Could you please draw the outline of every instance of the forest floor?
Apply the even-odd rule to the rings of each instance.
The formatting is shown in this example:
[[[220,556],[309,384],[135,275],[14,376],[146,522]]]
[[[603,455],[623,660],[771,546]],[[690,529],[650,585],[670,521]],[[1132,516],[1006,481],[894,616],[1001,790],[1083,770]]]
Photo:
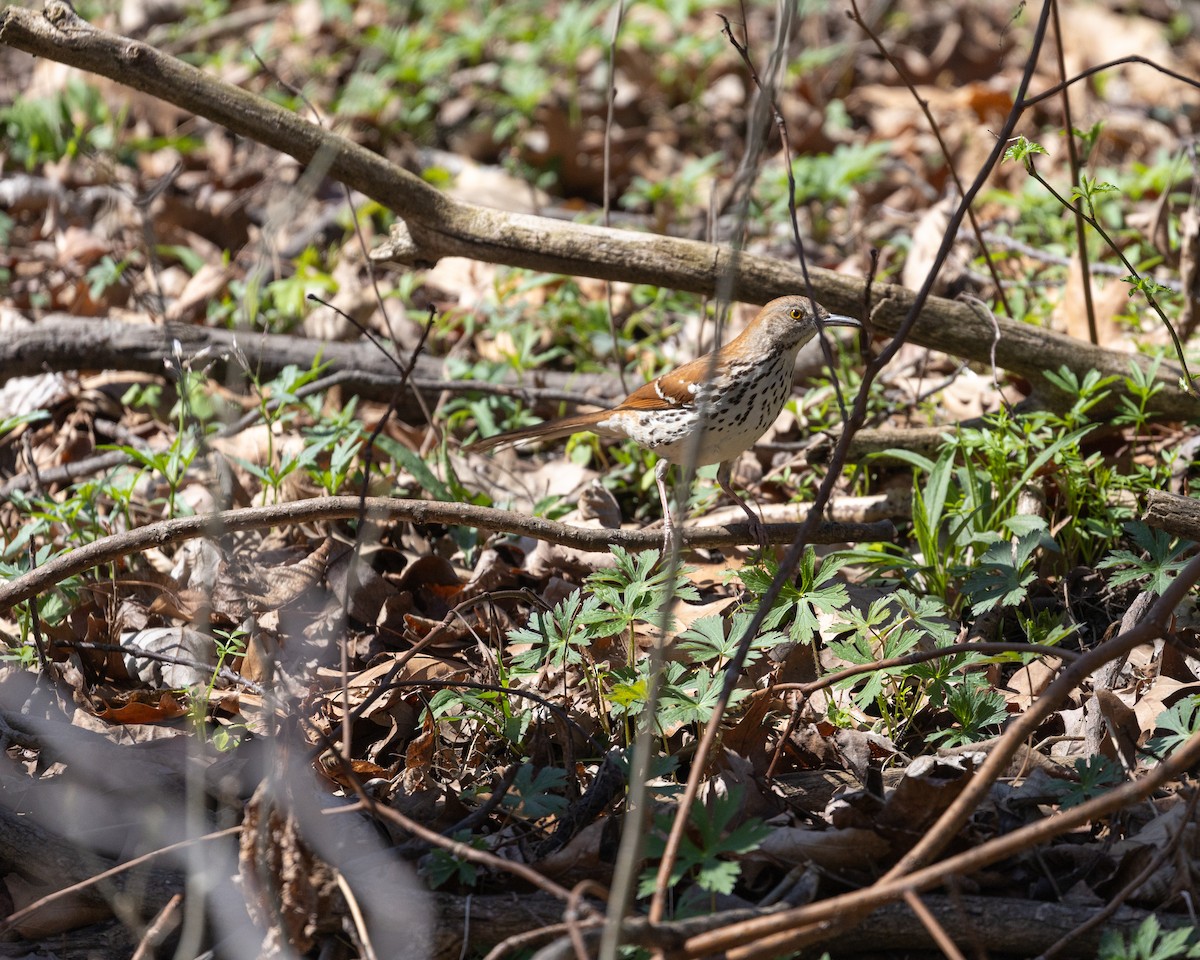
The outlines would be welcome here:
[[[0,956],[597,956],[604,920],[643,956],[1200,957],[1193,926],[1200,676],[1194,584],[1200,576],[1187,498],[1200,408],[1186,372],[1196,365],[1200,41],[1187,4],[805,3],[785,25],[771,111],[755,111],[780,30],[776,8],[692,0],[628,5],[592,2],[129,0],[118,13],[80,2],[78,13],[361,145],[461,204],[505,212],[484,256],[376,257],[401,218],[370,189],[336,182],[327,152],[304,164],[280,151],[272,123],[238,134],[181,106],[172,75],[134,91],[108,77],[150,61],[135,48],[88,73],[64,29],[59,56],[21,53],[16,8],[0,14],[0,739]],[[686,490],[687,548],[664,556],[652,453],[583,434],[555,444],[473,454],[470,441],[619,398],[740,331],[758,308],[721,295],[741,274],[648,280],[651,233],[798,264],[797,232],[817,300],[868,325],[802,351],[790,401],[732,477],[774,530],[763,550],[706,469]],[[545,268],[560,228],[590,240],[579,275]],[[924,325],[898,341],[905,290],[928,296]],[[965,346],[949,316],[956,309],[986,332]],[[824,523],[798,532],[818,497]],[[987,167],[1013,115],[1006,157]],[[959,201],[984,170],[967,219]],[[848,416],[856,437],[833,452]]]

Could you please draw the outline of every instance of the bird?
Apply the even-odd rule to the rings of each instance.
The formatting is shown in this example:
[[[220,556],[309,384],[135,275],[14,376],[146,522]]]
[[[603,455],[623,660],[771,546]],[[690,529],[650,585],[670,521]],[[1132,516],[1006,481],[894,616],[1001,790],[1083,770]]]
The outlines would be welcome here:
[[[669,550],[676,529],[666,483],[667,472],[672,463],[682,468],[718,464],[717,481],[721,489],[747,513],[750,532],[764,548],[768,541],[761,519],[729,483],[735,458],[751,447],[776,420],[791,392],[796,354],[822,327],[841,326],[861,328],[859,320],[831,313],[807,296],[792,295],[770,300],[738,336],[717,349],[651,380],[613,407],[554,419],[540,424],[484,438],[466,447],[467,452],[481,452],[536,440],[549,441],[588,431],[605,438],[627,438],[658,455],[655,476],[664,516],[664,542]]]

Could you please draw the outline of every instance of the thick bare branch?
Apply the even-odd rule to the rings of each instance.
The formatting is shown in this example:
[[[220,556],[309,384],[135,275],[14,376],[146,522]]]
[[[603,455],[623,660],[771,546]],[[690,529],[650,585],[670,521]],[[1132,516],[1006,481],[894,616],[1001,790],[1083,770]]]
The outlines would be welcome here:
[[[81,20],[64,0],[50,0],[42,13],[9,6],[0,15],[0,43],[95,73],[170,102],[307,163],[327,165],[330,175],[384,204],[405,219],[408,233],[393,245],[394,254],[411,262],[430,262],[448,254],[551,272],[667,286],[712,295],[720,278],[729,277],[732,297],[757,304],[804,288],[799,269],[791,264],[694,241],[569,223],[489,209],[452,200],[418,178],[368,150],[237,87],[227,84],[146,44],[102,31]],[[1104,374],[1126,375],[1132,358],[1002,317],[991,319],[967,304],[932,297],[910,336],[913,342],[981,363],[988,363],[994,323],[1000,330],[995,362],[1051,396],[1041,371],[1065,366],[1081,375],[1094,368]],[[863,301],[863,282],[823,270],[811,271],[818,298],[834,312],[855,314]],[[1158,374],[1165,387],[1155,400],[1158,413],[1173,417],[1200,416],[1200,403],[1178,389],[1179,370],[1165,363]],[[894,333],[914,299],[912,292],[889,286],[870,319],[878,331]]]
[[[662,531],[592,529],[577,527],[518,513],[450,502],[342,496],[226,511],[215,515],[183,517],[151,524],[88,543],[59,556],[39,568],[0,585],[0,612],[41,592],[68,577],[79,574],[103,563],[153,548],[196,538],[285,525],[355,518],[362,512],[370,523],[405,521],[421,524],[445,524],[469,526],[482,530],[514,533],[583,550],[605,551],[614,544],[635,551],[662,546]],[[811,541],[817,543],[833,543],[888,539],[895,534],[890,522],[870,524],[822,523]],[[712,529],[684,529],[684,545],[709,548],[751,542],[747,523]],[[767,524],[768,538],[774,543],[791,543],[800,524]]]

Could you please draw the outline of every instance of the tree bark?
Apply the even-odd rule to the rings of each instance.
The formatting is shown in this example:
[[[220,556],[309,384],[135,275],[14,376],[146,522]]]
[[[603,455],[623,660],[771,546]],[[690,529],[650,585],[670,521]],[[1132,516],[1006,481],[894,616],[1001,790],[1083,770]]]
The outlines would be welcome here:
[[[0,13],[0,43],[95,73],[167,101],[295,158],[302,164],[326,167],[329,175],[385,205],[405,220],[405,226],[375,256],[421,266],[449,254],[542,271],[656,285],[757,303],[806,289],[797,265],[695,241],[570,223],[495,210],[453,200],[417,177],[364,148],[244,90],[209,75],[142,42],[100,31],[78,17],[65,0],[49,0],[41,13],[10,6]],[[1065,402],[1043,376],[1043,371],[1067,367],[1081,377],[1090,370],[1124,377],[1133,362],[1146,367],[1147,361],[992,314],[978,306],[931,297],[911,333],[912,342],[986,365],[994,364],[1024,379],[1048,402]],[[811,272],[816,297],[834,312],[857,315],[865,313],[866,281],[815,268]],[[875,332],[894,334],[913,303],[914,293],[895,286],[878,287],[867,318]],[[1200,415],[1200,401],[1179,388],[1180,369],[1164,362],[1156,374],[1163,387],[1154,404],[1159,415],[1185,419]]]

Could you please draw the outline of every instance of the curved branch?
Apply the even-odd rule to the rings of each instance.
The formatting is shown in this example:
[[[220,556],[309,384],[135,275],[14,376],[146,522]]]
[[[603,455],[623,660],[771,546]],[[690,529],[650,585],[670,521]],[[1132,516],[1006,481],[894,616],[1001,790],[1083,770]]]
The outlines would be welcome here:
[[[340,496],[226,511],[212,515],[185,517],[158,522],[100,539],[61,554],[40,567],[6,583],[0,583],[0,612],[91,568],[136,553],[200,537],[219,537],[230,533],[286,525],[357,518],[361,513],[367,521],[460,525],[488,531],[521,535],[587,551],[603,552],[616,545],[631,551],[662,547],[662,531],[593,529],[577,527],[523,514],[467,504],[435,501]],[[887,521],[870,524],[822,523],[812,542],[833,543],[888,539],[895,535],[893,526]],[[745,522],[716,528],[684,530],[683,543],[689,547],[710,548],[755,542]],[[796,523],[766,525],[768,536],[772,543],[790,543],[801,525]]]
[[[41,13],[10,6],[0,13],[0,43],[98,74],[171,103],[289,155],[307,166],[319,157],[333,177],[385,205],[406,220],[406,229],[374,257],[423,264],[451,255],[549,272],[659,285],[712,296],[720,278],[729,278],[728,293],[735,299],[758,303],[805,288],[797,266],[696,241],[576,224],[485,208],[450,199],[417,177],[355,143],[305,121],[278,106],[209,75],[146,44],[97,29],[76,16],[66,0],[49,0]],[[1002,317],[989,321],[965,304],[930,297],[909,337],[911,342],[982,363],[989,363],[994,321],[1000,331],[995,363],[1026,379],[1049,395],[1053,391],[1041,371],[1066,366],[1081,377],[1094,368],[1103,375],[1127,375],[1131,357]],[[809,271],[820,301],[834,312],[856,315],[863,302],[863,281],[816,268]],[[1155,407],[1166,416],[1185,418],[1200,415],[1200,403],[1178,390],[1179,370],[1164,364],[1156,376],[1163,385]],[[895,334],[915,301],[913,292],[889,286],[870,320],[880,332]]]
[[[1086,68],[1073,76],[1053,85],[1040,93],[1022,98],[1021,105],[1025,108],[1031,107],[1055,95],[1078,82],[1105,71],[1126,64],[1138,64],[1147,66],[1179,82],[1200,90],[1200,83],[1196,79],[1165,67],[1143,56],[1137,55],[1129,55]]]

